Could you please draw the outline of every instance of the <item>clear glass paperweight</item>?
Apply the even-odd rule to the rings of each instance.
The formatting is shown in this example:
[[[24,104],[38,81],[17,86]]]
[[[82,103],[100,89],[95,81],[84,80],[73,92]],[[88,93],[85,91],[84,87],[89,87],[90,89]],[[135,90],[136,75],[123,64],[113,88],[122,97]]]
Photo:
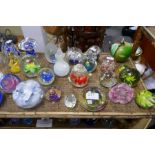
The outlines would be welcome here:
[[[81,62],[82,62],[82,58],[83,56],[82,52],[79,48],[73,47],[69,48],[68,48],[67,52],[66,55],[67,53],[67,58],[69,62],[71,65],[75,65]]]

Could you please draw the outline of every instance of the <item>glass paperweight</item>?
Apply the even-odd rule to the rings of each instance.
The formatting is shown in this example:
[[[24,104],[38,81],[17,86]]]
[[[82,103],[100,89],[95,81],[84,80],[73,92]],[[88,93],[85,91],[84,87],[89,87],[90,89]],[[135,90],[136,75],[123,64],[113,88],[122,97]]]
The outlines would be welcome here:
[[[95,87],[89,87],[85,89],[84,88],[83,94],[79,96],[80,105],[84,108],[89,111],[97,111],[102,110],[105,106],[106,97],[105,95],[99,88]]]
[[[136,86],[140,79],[140,73],[134,68],[126,68],[122,70],[119,75],[121,81],[125,83],[126,83],[132,87]]]
[[[38,76],[38,81],[43,85],[50,85],[54,82],[55,76],[53,71],[51,70],[53,69],[47,68],[43,68],[39,71]]]
[[[106,57],[103,57],[101,65],[101,71],[103,72],[110,71],[114,71],[115,69],[115,62],[113,57],[109,56],[104,56]]]
[[[128,84],[122,83],[120,84],[115,85],[117,86],[112,87],[110,91],[109,92],[109,98],[113,103],[126,104],[130,102],[131,102],[134,97],[134,89],[127,85]]]
[[[25,109],[32,108],[36,106],[41,103],[42,99],[43,99],[44,93],[41,86],[40,85],[37,81],[33,80],[26,80],[28,81],[24,81],[20,83],[16,86],[16,88],[13,92],[12,97],[13,95],[13,99],[16,105],[20,107]]]
[[[57,51],[58,48],[56,44],[50,42],[50,43],[47,44],[45,48],[45,56],[48,62],[54,64],[56,61],[55,55]]]
[[[8,74],[4,75],[5,76],[1,79],[0,84],[1,88],[4,93],[12,93],[15,89],[17,85],[21,82],[20,78],[16,75],[12,74]]]
[[[18,48],[21,50],[26,52],[26,54],[34,56],[36,55],[36,49],[37,45],[36,40],[35,40],[31,38],[28,38],[28,37],[24,39],[18,43]]]
[[[60,47],[59,47],[56,54],[55,55],[56,59],[56,63],[54,65],[54,71],[55,75],[60,76],[58,77],[63,77],[68,75],[70,71],[70,67],[68,63],[64,60],[65,55],[62,51]]]
[[[88,59],[96,61],[98,57],[98,56],[101,52],[101,50],[99,46],[93,45],[95,46],[92,46],[87,50],[85,54],[88,58]]]
[[[65,96],[64,102],[66,107],[71,109],[75,107],[76,106],[76,102],[77,100],[74,94],[70,94],[70,95]]]
[[[79,48],[73,47],[72,48],[68,48],[67,53],[67,58],[69,62],[71,65],[75,65],[81,62],[82,62],[82,58],[83,56],[82,52]]]
[[[83,64],[88,72],[91,73],[94,71],[95,71],[95,70],[97,66],[97,62],[95,61],[90,60],[88,59],[89,60],[85,60],[84,59]]]
[[[23,57],[21,61],[21,68],[24,74],[28,77],[36,77],[37,76],[40,69],[40,65],[36,59],[36,58],[30,55],[27,55]]]
[[[48,101],[55,102],[59,101],[61,97],[61,93],[62,93],[60,89],[58,87],[54,86],[52,87],[46,91],[45,96],[45,97]]]
[[[101,73],[100,80],[99,78],[101,86],[103,86],[109,88],[113,87],[115,84],[116,86],[117,80],[115,76],[114,72],[109,71],[107,72]]]
[[[85,65],[79,64],[78,64],[74,66],[69,76],[69,80],[74,86],[79,87],[83,87],[87,85],[88,84],[88,80],[89,78],[88,73],[85,67],[83,66]]]
[[[2,50],[5,56],[4,60],[2,60],[6,63],[8,72],[17,73],[21,72],[20,71],[20,58],[21,54],[18,50],[16,46],[12,43],[12,40],[9,40],[5,42],[2,46]]]

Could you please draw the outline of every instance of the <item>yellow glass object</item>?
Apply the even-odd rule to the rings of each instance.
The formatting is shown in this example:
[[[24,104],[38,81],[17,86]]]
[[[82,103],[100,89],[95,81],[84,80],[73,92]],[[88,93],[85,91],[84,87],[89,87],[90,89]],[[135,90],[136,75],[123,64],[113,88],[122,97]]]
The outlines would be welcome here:
[[[8,56],[9,61],[8,66],[9,64],[9,70],[13,73],[19,73],[20,71],[20,62],[19,58],[18,58],[13,55],[13,53],[10,53]]]

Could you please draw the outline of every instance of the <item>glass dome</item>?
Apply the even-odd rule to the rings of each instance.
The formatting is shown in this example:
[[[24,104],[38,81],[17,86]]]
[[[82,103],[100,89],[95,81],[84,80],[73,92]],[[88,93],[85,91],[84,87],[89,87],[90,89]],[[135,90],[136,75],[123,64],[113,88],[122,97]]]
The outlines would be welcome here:
[[[83,66],[85,65],[79,64],[78,64],[74,66],[69,76],[69,79],[72,84],[77,87],[83,87],[87,85],[88,83],[89,78],[88,73],[85,67]]]

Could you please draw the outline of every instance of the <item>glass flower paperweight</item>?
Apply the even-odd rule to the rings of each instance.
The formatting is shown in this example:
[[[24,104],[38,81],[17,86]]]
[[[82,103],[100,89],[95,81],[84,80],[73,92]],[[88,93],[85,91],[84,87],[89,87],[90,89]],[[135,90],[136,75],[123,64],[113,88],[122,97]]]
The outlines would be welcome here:
[[[29,37],[26,38],[22,40],[18,43],[18,48],[23,51],[25,51],[27,55],[30,55],[35,56],[36,54],[36,49],[37,45],[36,40],[35,40],[31,38],[27,38]]]
[[[108,71],[107,72],[101,73],[100,80],[99,78],[101,86],[103,86],[107,88],[110,88],[114,86],[115,84],[116,86],[117,81],[116,77],[114,73],[115,72]]]
[[[63,77],[68,75],[70,71],[70,67],[68,63],[64,60],[65,55],[62,51],[60,47],[59,47],[56,54],[55,55],[56,59],[56,63],[54,65],[54,71],[55,75],[60,76],[58,77]]]
[[[20,83],[16,86],[16,88],[13,92],[12,96],[14,101],[16,105],[20,107],[25,109],[32,108],[36,106],[41,103],[42,99],[43,99],[44,93],[41,86],[40,85],[37,81],[33,80],[26,80],[28,81],[24,81]]]
[[[47,68],[43,68],[39,71],[38,76],[38,81],[43,85],[50,85],[54,82],[55,76],[53,71],[51,70],[53,69]]]
[[[128,68],[128,67],[124,69],[120,72],[119,77],[122,82],[126,83],[132,87],[136,86],[140,79],[140,73],[134,68]]]
[[[71,109],[75,107],[76,105],[77,100],[74,94],[70,94],[70,95],[65,96],[64,103],[66,107]]]
[[[89,87],[85,89],[84,90],[82,95],[79,95],[79,97],[80,105],[84,108],[89,111],[97,111],[101,110],[105,107],[106,103],[105,100],[106,102],[106,98],[105,93],[102,92],[99,88],[95,87]]]
[[[0,83],[0,86],[3,92],[6,93],[12,93],[15,89],[17,85],[21,82],[20,78],[16,75],[12,74],[8,74],[4,75],[5,76],[1,79]]]
[[[36,77],[37,76],[40,69],[40,65],[36,59],[36,58],[30,55],[27,55],[23,57],[21,61],[21,68],[24,74],[28,77]]]
[[[66,54],[69,64],[74,65],[75,65],[82,62],[82,58],[83,56],[82,52],[79,48],[73,47],[70,48],[69,47]]]
[[[115,62],[113,57],[109,56],[104,56],[106,57],[103,57],[101,65],[101,71],[103,72],[110,71],[114,71],[115,69]]]
[[[46,99],[51,102],[56,102],[60,100],[61,96],[61,91],[58,87],[54,86],[50,88],[46,91],[45,96]]]
[[[69,80],[72,84],[73,85],[77,87],[83,87],[87,85],[88,84],[88,80],[89,78],[88,73],[85,67],[83,66],[85,65],[79,64],[78,64],[74,66],[69,76]]]
[[[8,72],[11,72],[15,74],[20,72],[20,58],[21,54],[18,50],[16,46],[12,43],[12,40],[10,40],[6,41],[4,44],[3,42],[2,49],[2,50],[5,56],[4,61],[6,63]]]
[[[117,84],[116,86],[112,87],[110,91],[109,92],[109,98],[113,103],[126,104],[130,102],[131,102],[134,97],[134,89],[132,88],[128,85],[124,83],[120,83],[122,84]]]

